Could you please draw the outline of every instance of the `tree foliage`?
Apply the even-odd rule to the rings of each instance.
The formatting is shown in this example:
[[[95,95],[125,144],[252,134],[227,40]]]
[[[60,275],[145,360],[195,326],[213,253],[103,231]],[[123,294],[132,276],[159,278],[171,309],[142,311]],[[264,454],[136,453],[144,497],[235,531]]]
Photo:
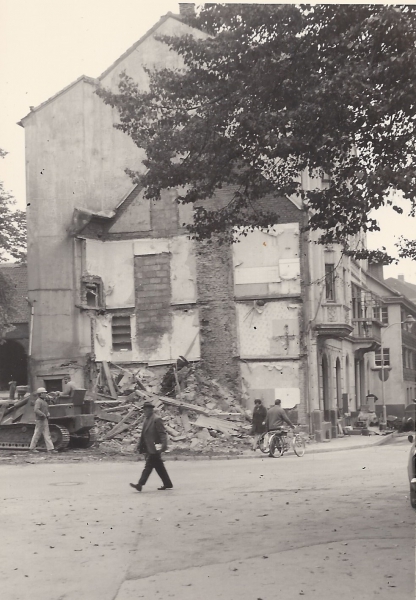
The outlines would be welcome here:
[[[13,308],[14,286],[12,281],[4,272],[0,271],[0,344],[7,333],[15,328],[12,324],[14,313]]]
[[[261,200],[267,196],[299,196],[309,210],[309,228],[320,231],[320,242],[345,242],[360,230],[371,231],[380,229],[373,210],[386,205],[401,213],[400,201],[392,200],[391,190],[396,189],[415,206],[416,178],[414,159],[416,103],[416,6],[338,4],[310,6],[253,4],[206,5],[188,24],[207,33],[206,39],[197,39],[190,35],[160,39],[183,58],[183,69],[148,70],[150,89],[142,91],[126,72],[121,75],[118,94],[101,88],[97,92],[106,103],[118,109],[121,119],[116,126],[130,136],[137,146],[145,150],[144,168],[130,173],[134,180],[145,188],[145,197],[158,199],[163,188],[181,188],[180,201],[196,203],[195,223],[189,230],[198,239],[208,238],[214,233],[227,237],[232,227],[269,227],[278,221],[278,215],[265,210]],[[217,190],[230,185],[235,191],[232,199],[220,212],[210,207],[209,200]],[[314,178],[311,189],[301,188],[300,179],[302,173]],[[321,177],[328,181],[321,186]]]
[[[0,181],[0,263],[13,258],[19,261],[23,261],[26,256],[26,216],[24,212],[13,208],[15,204],[15,200],[4,188],[3,182]],[[7,332],[15,329],[12,324],[14,315],[13,303],[14,299],[14,285],[11,279],[2,271],[0,271],[0,344]],[[7,153],[0,148],[0,158],[4,158]]]
[[[4,184],[0,180],[0,263],[12,258],[20,262],[26,259],[26,213],[13,207],[17,203],[12,196],[4,188]],[[0,158],[4,158],[7,153],[0,148]]]

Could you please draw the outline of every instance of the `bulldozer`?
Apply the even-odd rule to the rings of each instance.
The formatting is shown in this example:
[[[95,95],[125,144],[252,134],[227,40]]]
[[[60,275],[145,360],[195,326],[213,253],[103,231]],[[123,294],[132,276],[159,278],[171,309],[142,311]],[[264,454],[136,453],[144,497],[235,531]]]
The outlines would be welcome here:
[[[95,428],[94,401],[85,399],[86,389],[75,389],[70,396],[63,396],[53,392],[49,394],[49,427],[52,441],[56,450],[61,451],[69,447],[87,448],[93,445],[97,438]],[[18,400],[11,405],[5,400],[0,406],[0,450],[29,450],[30,443],[35,429],[35,420],[34,407],[35,397],[29,393],[26,386],[17,386]],[[41,449],[44,442],[43,437],[37,447]]]

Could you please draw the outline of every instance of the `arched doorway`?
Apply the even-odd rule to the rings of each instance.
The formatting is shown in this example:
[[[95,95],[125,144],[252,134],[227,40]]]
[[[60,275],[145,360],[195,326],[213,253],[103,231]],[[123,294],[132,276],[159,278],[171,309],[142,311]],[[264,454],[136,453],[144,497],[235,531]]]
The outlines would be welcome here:
[[[22,345],[14,340],[7,340],[2,344],[0,344],[0,390],[7,390],[9,381],[13,380],[17,381],[17,385],[27,385],[28,381],[28,372],[27,357],[24,349]]]
[[[330,397],[329,374],[329,366],[327,356],[324,354],[322,358],[322,379],[323,401],[324,417],[324,421],[330,421]]]
[[[340,411],[342,411],[342,393],[341,372],[341,363],[339,358],[337,358],[336,361],[335,372],[336,370],[336,390],[337,406]]]

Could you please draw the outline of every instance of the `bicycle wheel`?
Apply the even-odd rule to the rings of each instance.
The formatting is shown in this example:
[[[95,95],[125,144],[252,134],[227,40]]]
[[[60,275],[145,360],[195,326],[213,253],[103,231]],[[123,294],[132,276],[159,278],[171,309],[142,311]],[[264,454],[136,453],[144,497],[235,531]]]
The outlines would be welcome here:
[[[273,435],[271,439],[270,438],[269,451],[269,456],[272,457],[277,458],[283,455],[284,449],[281,438],[277,435]]]
[[[302,457],[305,453],[305,441],[301,436],[297,435],[295,435],[292,440],[292,447],[295,453],[298,457]]]
[[[265,454],[269,453],[269,448],[268,437],[266,433],[263,433],[259,438],[258,442],[258,446],[261,452]]]

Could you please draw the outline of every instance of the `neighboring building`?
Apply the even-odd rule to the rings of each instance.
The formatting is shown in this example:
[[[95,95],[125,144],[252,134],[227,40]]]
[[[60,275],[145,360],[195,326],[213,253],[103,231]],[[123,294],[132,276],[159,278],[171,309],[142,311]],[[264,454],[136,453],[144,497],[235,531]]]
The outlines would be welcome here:
[[[342,256],[338,246],[324,247],[312,243],[315,237],[301,231],[307,215],[300,205],[287,198],[267,198],[263,203],[280,214],[280,223],[269,233],[253,232],[232,247],[211,243],[196,243],[188,239],[183,224],[192,220],[192,207],[177,204],[175,190],[166,191],[159,202],[147,201],[125,173],[125,168],[138,169],[142,155],[130,138],[113,127],[118,115],[94,94],[97,84],[117,90],[119,72],[126,70],[142,87],[147,84],[143,66],[180,66],[180,59],[155,38],[160,35],[190,33],[203,36],[183,23],[180,16],[169,14],[96,80],[84,76],[32,111],[20,122],[25,127],[27,156],[29,296],[34,308],[31,362],[31,384],[57,388],[67,372],[81,386],[92,387],[98,362],[107,361],[131,367],[143,365],[162,371],[182,354],[190,361],[203,361],[210,375],[240,393],[242,404],[251,408],[255,396],[260,394],[268,406],[278,397],[287,408],[296,407],[298,419],[321,439],[335,437],[344,413],[357,413],[372,387],[371,355],[379,347],[383,303],[364,261],[356,262]],[[219,206],[226,202],[233,190],[225,189],[212,200]],[[312,183],[303,177],[304,188]]]
[[[382,332],[384,363],[382,366],[381,347],[371,358],[371,367],[374,377],[371,392],[377,396],[376,411],[381,415],[382,407],[382,371],[384,371],[384,396],[388,414],[402,418],[404,414],[405,407],[410,404],[416,396],[416,323],[410,324],[403,323],[409,315],[416,320],[416,303],[412,302],[408,298],[392,289],[391,283],[392,278],[383,281],[382,272],[378,271],[377,276],[372,281],[373,286],[383,298],[383,304],[381,318],[384,326]]]
[[[416,302],[416,285],[410,283],[405,281],[404,275],[399,275],[397,279],[392,277],[385,280],[385,283],[391,288],[400,294],[408,298],[412,302]]]
[[[28,363],[27,358],[29,350],[29,335],[30,307],[27,299],[28,295],[27,264],[4,263],[0,265],[0,270],[11,282],[13,290],[12,305],[12,321],[13,329],[6,334],[4,343],[0,343],[0,390],[4,390],[8,388],[8,382],[15,379],[18,385],[26,385],[28,381]]]

